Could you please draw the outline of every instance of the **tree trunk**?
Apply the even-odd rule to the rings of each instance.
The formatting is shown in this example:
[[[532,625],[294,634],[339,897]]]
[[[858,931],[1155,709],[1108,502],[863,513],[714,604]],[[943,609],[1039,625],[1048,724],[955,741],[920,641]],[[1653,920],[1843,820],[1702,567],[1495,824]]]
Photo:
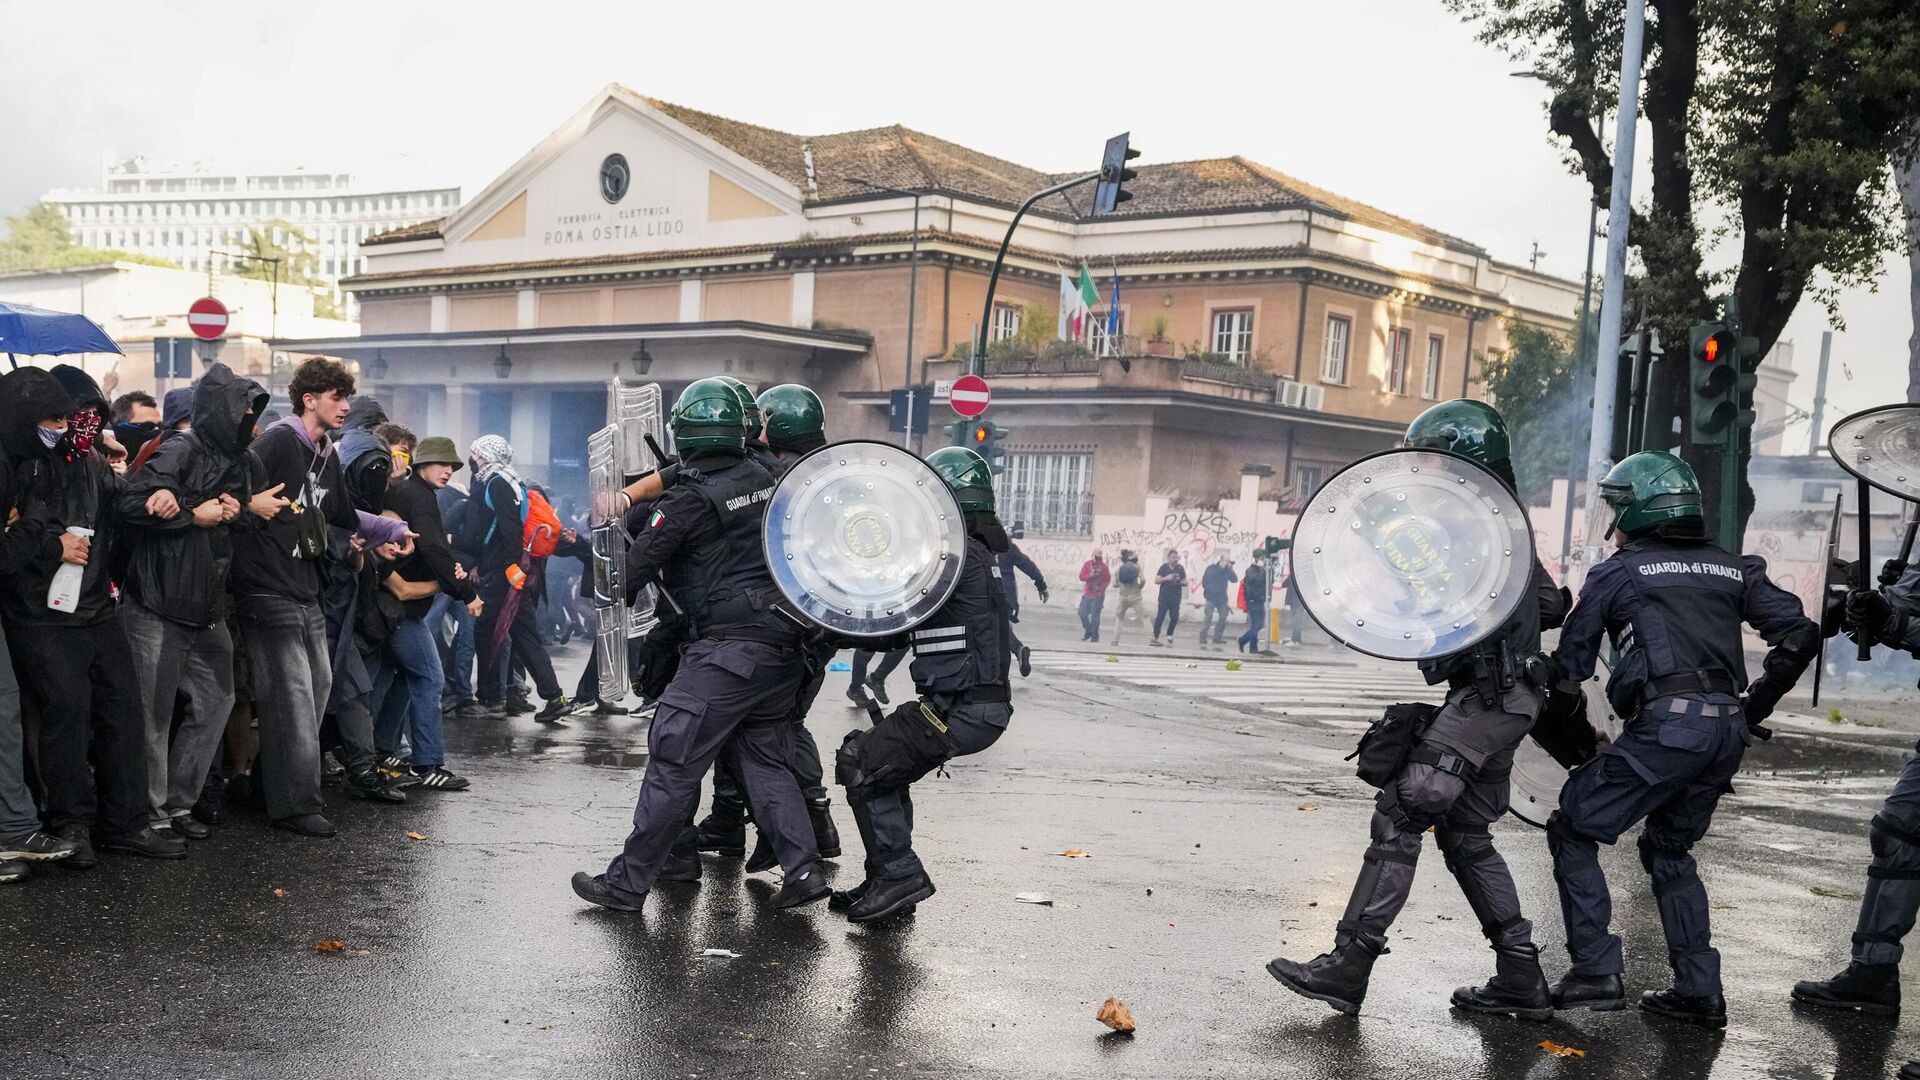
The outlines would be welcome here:
[[[1920,153],[1916,153],[1895,170],[1895,177],[1906,216],[1910,278],[1910,308],[1913,320],[1913,328],[1909,341],[1909,381],[1907,389],[1907,402],[1920,402]]]

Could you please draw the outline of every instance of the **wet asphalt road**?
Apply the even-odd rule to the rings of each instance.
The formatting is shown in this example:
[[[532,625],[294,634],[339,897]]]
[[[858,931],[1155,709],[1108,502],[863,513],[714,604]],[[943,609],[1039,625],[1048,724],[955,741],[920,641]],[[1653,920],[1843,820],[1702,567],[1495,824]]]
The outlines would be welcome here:
[[[567,889],[573,870],[599,870],[623,837],[644,755],[644,725],[623,719],[539,731],[527,720],[453,726],[449,763],[476,781],[469,794],[419,794],[405,808],[374,807],[329,795],[342,836],[323,842],[277,834],[243,813],[178,864],[106,858],[92,873],[45,871],[0,896],[0,1077],[720,1077],[729,1076],[1238,1077],[1886,1077],[1920,1045],[1909,1026],[1799,1013],[1785,999],[1794,979],[1830,974],[1843,962],[1865,860],[1864,824],[1910,736],[1878,729],[1788,734],[1757,751],[1699,854],[1713,899],[1733,1021],[1724,1037],[1650,1022],[1630,1010],[1531,1024],[1451,1015],[1448,991],[1489,975],[1492,955],[1433,850],[1357,1020],[1284,992],[1262,969],[1275,953],[1306,957],[1327,946],[1364,846],[1368,795],[1343,762],[1353,731],[1212,701],[1204,692],[1125,681],[1168,659],[1131,648],[1108,673],[1072,668],[1078,647],[1054,611],[1021,624],[1035,645],[1061,644],[1017,690],[1014,727],[994,749],[915,789],[921,851],[940,889],[913,920],[855,928],[820,905],[780,914],[766,905],[777,881],[711,858],[701,885],[661,885],[639,917],[588,908]],[[1633,990],[1665,985],[1665,956],[1651,899],[1630,843],[1607,854]],[[1553,973],[1565,963],[1545,846],[1539,833],[1512,820],[1496,828]],[[853,721],[835,677],[811,721],[822,747],[834,747]],[[1141,1026],[1134,1036],[1109,1035],[1093,1014],[1109,994],[1125,1000]],[[1311,648],[1289,653],[1295,671],[1354,660]],[[839,876],[858,875],[857,839],[836,804],[850,846]],[[1542,1039],[1587,1051],[1586,1058],[1549,1057]],[[1050,893],[1053,907],[1015,903],[1017,892]],[[705,948],[730,948],[740,959],[702,959]],[[346,941],[342,953],[315,952],[317,940]]]

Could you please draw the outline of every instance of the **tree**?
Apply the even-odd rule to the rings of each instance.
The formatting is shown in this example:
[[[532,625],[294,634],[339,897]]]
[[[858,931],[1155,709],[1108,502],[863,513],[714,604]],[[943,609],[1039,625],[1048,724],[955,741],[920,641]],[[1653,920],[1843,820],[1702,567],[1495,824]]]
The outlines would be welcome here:
[[[1886,255],[1903,247],[1905,234],[1888,169],[1912,148],[1920,109],[1920,7],[1909,0],[1648,0],[1642,110],[1650,135],[1651,172],[1628,236],[1641,265],[1628,295],[1666,342],[1685,341],[1690,323],[1717,314],[1710,294],[1724,289],[1736,300],[1745,330],[1770,351],[1802,298],[1810,292],[1839,324],[1835,305],[1840,288],[1873,282]],[[1598,105],[1614,110],[1624,15],[1621,0],[1445,0],[1449,9],[1478,26],[1478,38],[1544,73],[1554,91],[1547,121],[1602,207],[1609,202],[1612,165],[1609,151],[1590,122]],[[1687,412],[1686,364],[1660,364],[1650,385],[1648,431],[1664,431]],[[1717,452],[1688,449],[1710,499],[1718,494]],[[1738,521],[1742,530],[1753,506],[1745,477],[1751,441],[1742,438]]]
[[[84,247],[74,243],[68,221],[57,207],[46,203],[37,203],[25,210],[6,217],[7,236],[0,240],[0,271],[56,269],[118,261],[171,267],[177,265],[166,260],[119,250]]]
[[[242,250],[229,266],[229,273],[235,276],[310,288],[314,295],[314,314],[328,318],[340,318],[342,313],[327,284],[319,275],[320,261],[317,242],[311,235],[286,220],[275,219],[250,228]]]
[[[1529,505],[1547,501],[1553,480],[1577,475],[1587,454],[1592,375],[1589,365],[1580,363],[1571,337],[1514,319],[1506,323],[1507,348],[1487,351],[1482,361],[1478,378],[1506,420],[1514,448],[1513,460],[1520,497]]]
[[[1910,309],[1913,322],[1909,340],[1908,379],[1906,398],[1907,402],[1920,402],[1920,154],[1910,154],[1898,164],[1895,177],[1906,219],[1908,246]]]

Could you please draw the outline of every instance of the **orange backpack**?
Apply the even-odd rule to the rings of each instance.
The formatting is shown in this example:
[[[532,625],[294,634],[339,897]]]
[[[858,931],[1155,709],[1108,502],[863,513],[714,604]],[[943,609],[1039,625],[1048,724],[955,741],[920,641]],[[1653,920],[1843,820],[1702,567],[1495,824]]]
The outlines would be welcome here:
[[[557,514],[547,500],[540,492],[529,488],[526,493],[523,523],[523,546],[535,559],[554,555],[559,539],[562,526]]]

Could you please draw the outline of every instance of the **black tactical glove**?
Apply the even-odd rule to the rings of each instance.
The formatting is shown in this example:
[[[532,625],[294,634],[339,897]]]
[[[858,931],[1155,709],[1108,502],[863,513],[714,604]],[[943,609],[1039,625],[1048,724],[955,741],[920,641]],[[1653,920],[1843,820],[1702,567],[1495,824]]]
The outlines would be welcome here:
[[[1036,581],[1035,586],[1036,592],[1043,603],[1048,603],[1049,595],[1048,587],[1044,581]]]
[[[1599,737],[1588,718],[1586,696],[1578,683],[1561,682],[1550,689],[1538,719],[1531,732],[1536,743],[1565,768],[1572,769],[1590,760],[1599,752]]]
[[[1741,696],[1741,705],[1748,731],[1762,741],[1772,738],[1773,731],[1761,723],[1773,712],[1774,700],[1758,701],[1751,688],[1748,694]]]
[[[1847,593],[1844,618],[1848,633],[1856,642],[1869,645],[1878,642],[1896,642],[1904,636],[1906,613],[1898,611],[1878,590],[1851,589]]]

